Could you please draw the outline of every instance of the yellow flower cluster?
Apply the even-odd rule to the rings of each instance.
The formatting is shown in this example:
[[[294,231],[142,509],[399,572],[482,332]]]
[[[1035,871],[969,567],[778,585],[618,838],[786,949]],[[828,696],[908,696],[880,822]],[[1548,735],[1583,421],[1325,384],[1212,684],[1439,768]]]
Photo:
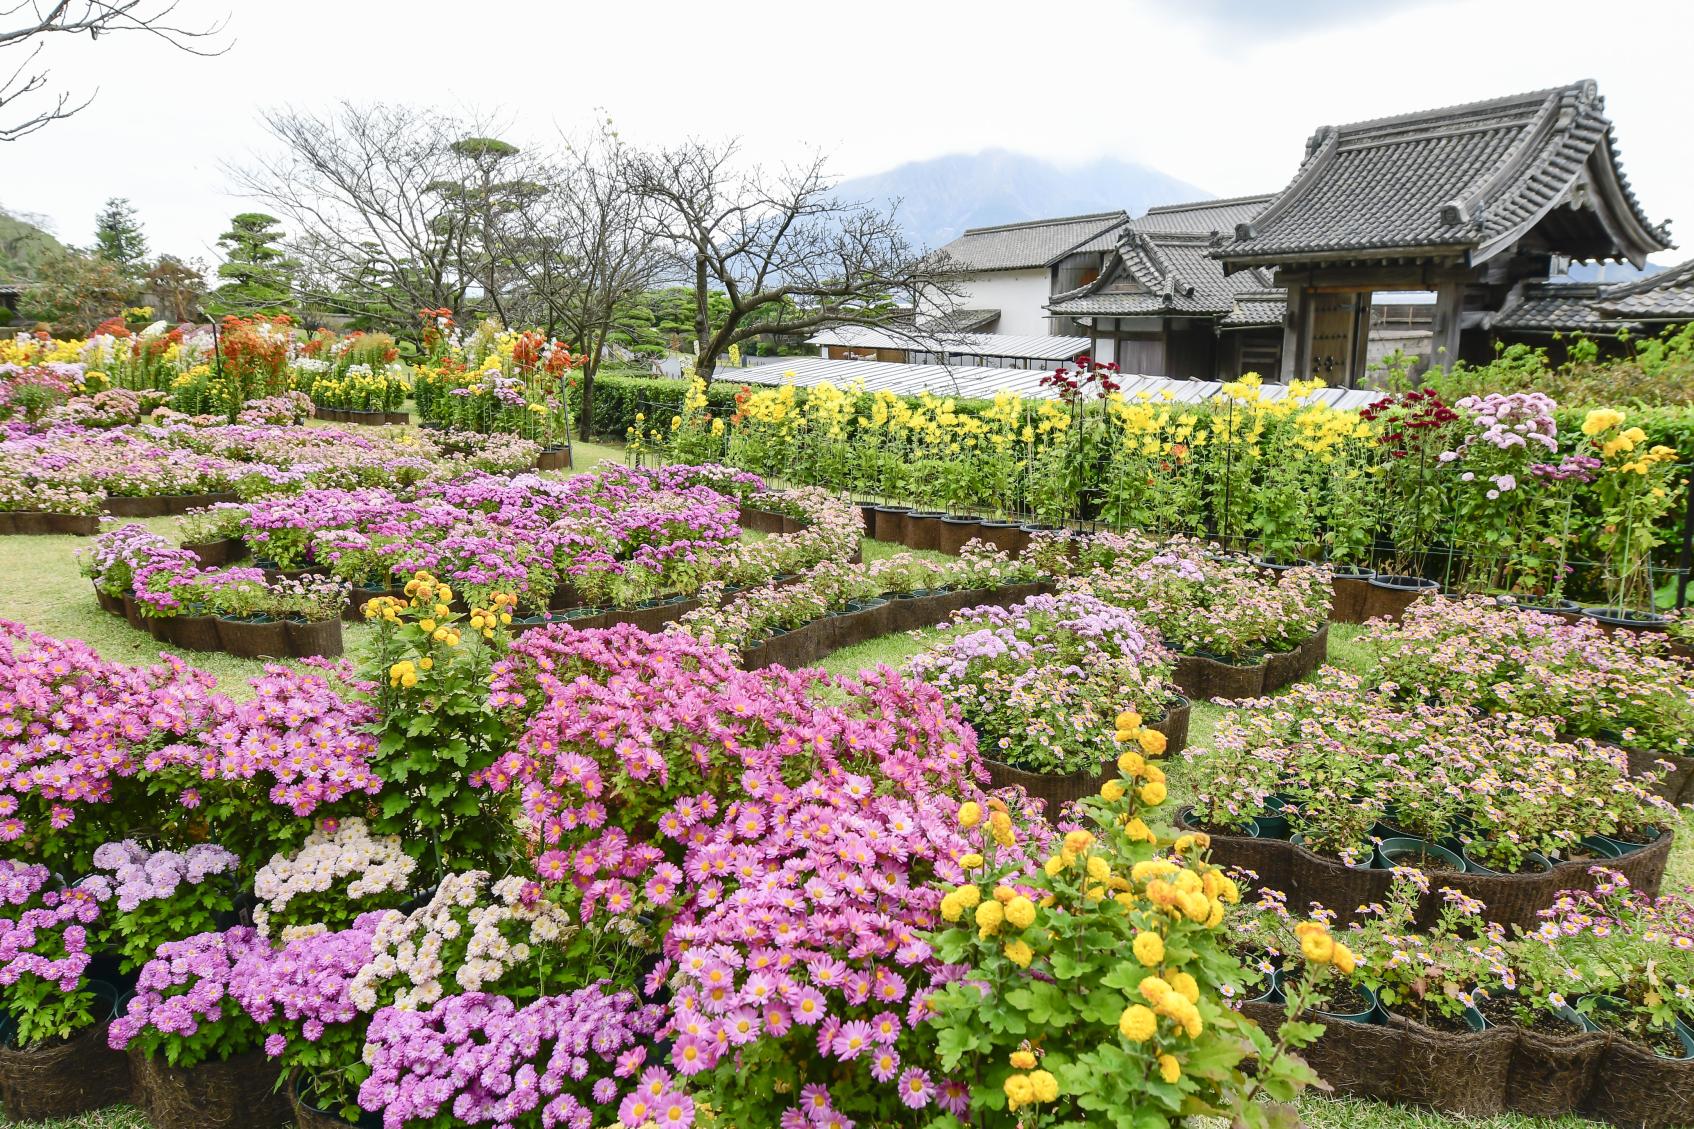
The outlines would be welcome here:
[[[1607,469],[1612,473],[1646,475],[1657,465],[1676,461],[1677,453],[1673,448],[1663,445],[1655,445],[1645,451],[1638,450],[1648,441],[1647,433],[1638,426],[1623,427],[1627,417],[1623,411],[1611,408],[1599,408],[1588,412],[1581,427],[1584,435],[1597,442],[1601,455],[1608,463]]]
[[[1302,954],[1308,963],[1316,965],[1333,965],[1337,971],[1348,976],[1356,969],[1356,957],[1345,944],[1333,938],[1325,924],[1315,921],[1301,923],[1295,927],[1295,933],[1300,939]]]
[[[517,597],[509,593],[497,592],[491,596],[491,606],[487,608],[472,608],[469,618],[469,624],[472,629],[480,632],[485,639],[491,639],[497,626],[509,625],[512,621],[511,610],[516,606]]]
[[[1015,1111],[1024,1106],[1054,1102],[1059,1094],[1059,1087],[1056,1077],[1044,1069],[1032,1069],[1028,1073],[1018,1072],[1009,1075],[1003,1084],[1003,1089],[1007,1098],[1009,1111]],[[1025,1050],[1012,1054],[1013,1064],[1017,1068],[1021,1056],[1034,1065],[1034,1056]]]

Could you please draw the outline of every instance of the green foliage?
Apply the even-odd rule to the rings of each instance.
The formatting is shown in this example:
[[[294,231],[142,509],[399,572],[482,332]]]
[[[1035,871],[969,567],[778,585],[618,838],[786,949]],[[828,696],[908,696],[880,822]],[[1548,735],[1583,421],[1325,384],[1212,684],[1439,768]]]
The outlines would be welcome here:
[[[1624,332],[1603,341],[1579,335],[1554,339],[1565,346],[1565,361],[1554,365],[1548,349],[1517,343],[1498,347],[1494,358],[1484,365],[1455,364],[1449,370],[1435,370],[1425,375],[1424,383],[1450,402],[1466,396],[1496,392],[1541,391],[1553,397],[1563,407],[1575,410],[1601,405],[1694,406],[1694,324],[1668,328],[1654,337],[1633,338]]]
[[[42,260],[36,267],[34,284],[26,291],[20,304],[20,310],[28,319],[49,322],[55,333],[67,336],[88,336],[102,322],[131,306],[137,293],[137,286],[121,266],[102,257],[74,250],[68,250]]]
[[[379,757],[374,769],[384,783],[378,810],[369,822],[374,835],[403,835],[408,853],[420,861],[423,876],[473,868],[500,873],[512,860],[519,839],[510,815],[511,797],[488,789],[466,787],[466,778],[490,766],[514,737],[501,715],[486,708],[488,677],[509,641],[501,624],[484,628],[485,617],[509,622],[509,609],[473,610],[469,618],[452,610],[453,590],[423,573],[407,583],[407,600],[379,597],[365,608],[378,629],[361,675],[377,687]]]
[[[218,242],[228,260],[218,267],[217,276],[228,281],[209,295],[208,310],[218,316],[231,315],[271,317],[290,313],[296,306],[293,281],[299,265],[279,246],[285,234],[276,226],[279,222],[275,217],[260,213],[241,213],[232,218],[230,229],[218,237]]]
[[[134,207],[127,198],[114,197],[107,200],[96,219],[96,240],[94,250],[99,257],[115,265],[129,278],[138,278],[144,269],[148,251],[148,244]]]

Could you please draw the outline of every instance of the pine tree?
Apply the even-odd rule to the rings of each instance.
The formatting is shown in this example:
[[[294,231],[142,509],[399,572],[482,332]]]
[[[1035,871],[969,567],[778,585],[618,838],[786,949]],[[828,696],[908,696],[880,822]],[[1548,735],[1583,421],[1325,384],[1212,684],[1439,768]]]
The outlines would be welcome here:
[[[275,217],[260,213],[242,213],[232,218],[230,230],[220,236],[218,242],[228,259],[216,270],[219,277],[229,281],[212,292],[207,303],[208,310],[220,315],[269,316],[291,313],[295,306],[293,279],[298,265],[279,245],[284,236]]]
[[[135,278],[142,272],[148,253],[148,244],[134,207],[127,198],[109,198],[97,215],[95,253],[101,258],[115,265],[128,277]]]

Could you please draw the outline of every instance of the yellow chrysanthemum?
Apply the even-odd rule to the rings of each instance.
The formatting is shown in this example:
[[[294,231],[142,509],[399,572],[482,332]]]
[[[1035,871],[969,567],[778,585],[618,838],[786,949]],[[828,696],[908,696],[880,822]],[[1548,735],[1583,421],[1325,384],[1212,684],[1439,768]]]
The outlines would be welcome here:
[[[1159,934],[1151,932],[1141,932],[1136,937],[1132,945],[1133,952],[1139,962],[1146,967],[1156,967],[1164,961],[1165,947],[1163,939]]]
[[[1182,1071],[1180,1063],[1173,1054],[1165,1053],[1159,1056],[1158,1063],[1161,1078],[1168,1084],[1174,1084],[1180,1080]]]
[[[1157,1017],[1152,1010],[1142,1004],[1132,1004],[1124,1010],[1120,1017],[1119,1024],[1120,1033],[1127,1039],[1136,1043],[1145,1042],[1155,1034],[1157,1027]]]

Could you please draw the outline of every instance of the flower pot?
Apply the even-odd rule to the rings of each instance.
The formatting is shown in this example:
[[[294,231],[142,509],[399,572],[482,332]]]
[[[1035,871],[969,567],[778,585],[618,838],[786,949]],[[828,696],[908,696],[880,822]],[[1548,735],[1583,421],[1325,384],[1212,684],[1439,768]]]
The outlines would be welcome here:
[[[1249,819],[1245,827],[1237,828],[1214,828],[1205,823],[1197,814],[1192,806],[1186,806],[1179,811],[1179,826],[1201,830],[1213,835],[1228,835],[1246,838],[1260,838],[1260,833],[1256,819]]]
[[[63,535],[82,536],[91,536],[99,531],[99,516],[94,514],[80,514],[56,513],[48,515],[47,532]]]
[[[912,511],[910,507],[888,506],[878,506],[874,507],[876,513],[874,538],[881,541],[899,544],[905,544],[906,520]]]
[[[13,1044],[13,1028],[9,1021],[0,1025],[0,1106],[9,1122],[69,1118],[128,1101],[131,1085],[129,1062],[124,1053],[111,1050],[107,1044],[107,1029],[116,1012],[119,992],[113,985],[94,980],[90,984],[96,995],[97,1022],[66,1040],[56,1040],[21,1049]]]
[[[337,618],[316,621],[294,620],[285,621],[289,653],[294,657],[337,657],[343,653],[342,622]]]
[[[1397,623],[1406,609],[1418,598],[1439,593],[1440,587],[1436,582],[1413,576],[1377,574],[1366,581],[1367,588],[1362,613],[1364,619],[1384,618]]]
[[[37,511],[10,511],[11,532],[23,535],[32,535],[47,534],[55,531],[50,520],[53,515]]]
[[[1320,853],[1307,846],[1305,836],[1301,834],[1292,834],[1288,842],[1321,860],[1356,871],[1365,871],[1373,868],[1375,861],[1375,848],[1368,849],[1362,844],[1354,856],[1364,861],[1349,862],[1339,857]]]
[[[1019,785],[1030,797],[1044,801],[1043,817],[1052,824],[1060,820],[1061,810],[1066,803],[1097,794],[1104,780],[1117,777],[1115,760],[1106,760],[1093,770],[1086,769],[1066,774],[1031,773],[1003,764],[984,756],[983,761],[989,771],[991,788],[996,789]]]
[[[95,587],[95,593],[98,604],[102,610],[114,615],[124,616],[124,605],[121,597],[111,595]]]
[[[175,618],[171,616],[153,616],[142,614],[144,629],[156,640],[162,643],[170,643],[169,635],[170,627],[168,620]]]
[[[410,424],[410,415],[405,411],[385,411],[385,415],[386,424],[400,426]],[[567,460],[565,465],[569,467],[568,452],[567,453]]]
[[[195,556],[202,567],[215,567],[230,563],[241,550],[243,543],[239,538],[228,538],[210,542],[182,543],[181,548]]]
[[[781,515],[743,503],[740,508],[738,517],[740,525],[750,530],[767,534],[777,534],[782,532],[782,519]]]
[[[1620,630],[1661,633],[1665,631],[1670,621],[1669,617],[1654,612],[1641,612],[1603,607],[1584,607],[1581,612],[1582,618],[1594,621],[1610,632]]]
[[[1171,693],[1166,701],[1163,716],[1153,721],[1144,721],[1145,727],[1163,733],[1167,742],[1164,754],[1167,758],[1174,758],[1185,750],[1188,742],[1192,705],[1188,699],[1180,694]]]
[[[981,532],[981,525],[976,517],[948,515],[941,519],[937,548],[940,552],[957,557],[968,542],[979,537]]]
[[[1394,1099],[1467,1116],[1488,1117],[1501,1113],[1506,1107],[1509,1073],[1517,1040],[1514,1028],[1491,1027],[1475,1008],[1466,1008],[1462,1014],[1465,1031],[1453,1031],[1447,1026],[1429,1026],[1413,1018],[1385,1011],[1385,1022],[1402,1035],[1398,1056],[1391,1066],[1395,1078]]]
[[[860,516],[862,530],[861,536],[872,539],[876,539],[876,519],[878,507],[874,503],[864,502],[857,505]]]
[[[217,617],[209,615],[180,615],[155,621],[162,625],[164,633],[163,641],[186,650],[201,652],[214,652],[222,649]]]
[[[1327,1021],[1366,1024],[1377,1024],[1382,1022],[1383,1018],[1376,995],[1370,988],[1360,985],[1350,986],[1369,1003],[1366,1007],[1335,1011],[1313,1008],[1313,1014]]]
[[[1563,1022],[1564,1030],[1548,1030],[1541,1027],[1516,1028],[1516,1040],[1507,1081],[1506,1108],[1528,1116],[1554,1118],[1575,1110],[1592,1088],[1608,1040],[1567,1005],[1562,1005],[1554,1012]]]
[[[1418,838],[1404,837],[1389,837],[1377,844],[1376,865],[1382,869],[1391,869],[1402,866],[1423,870],[1438,878],[1442,872],[1463,873],[1468,866],[1461,855],[1436,844]],[[1426,865],[1428,860],[1435,860],[1446,865],[1431,867]]]
[[[288,1095],[295,1122],[299,1129],[346,1129],[349,1125],[361,1129],[382,1129],[383,1119],[380,1113],[375,1114],[362,1112],[356,1120],[348,1121],[335,1111],[321,1108],[318,1099],[313,1095],[310,1078],[299,1077],[288,1088]]]
[[[568,469],[572,466],[571,453],[569,449],[561,447],[550,447],[542,450],[537,457],[537,469],[542,471]]]
[[[1617,1125],[1653,1129],[1683,1129],[1694,1124],[1694,1037],[1683,1024],[1677,1024],[1677,1035],[1685,1054],[1673,1057],[1634,1040],[1610,1035],[1595,1073],[1594,1085],[1578,1107],[1583,1116]]]
[[[169,504],[164,498],[147,496],[136,497],[124,496],[108,496],[103,507],[106,513],[119,517],[141,518],[163,516],[169,514]]]
[[[146,624],[139,610],[139,606],[131,594],[125,593],[121,598],[123,613],[126,620],[131,627],[138,630],[146,630]]]
[[[1650,834],[1644,832],[1645,838],[1627,837],[1619,837],[1622,833],[1594,837],[1616,849],[1619,858],[1635,853],[1655,844],[1664,836],[1664,829],[1652,829]]]
[[[1366,617],[1364,611],[1370,581],[1376,574],[1373,570],[1361,568],[1351,572],[1335,571],[1332,576],[1332,602],[1331,621],[1344,623],[1362,623]]]
[[[1552,615],[1573,623],[1582,617],[1582,607],[1574,601],[1555,597],[1537,596],[1519,596],[1503,595],[1496,600],[1500,605],[1521,611]]]
[[[1014,556],[1021,554],[1028,544],[1028,536],[1017,521],[985,520],[980,521],[980,536],[983,541],[992,545],[999,551]]]
[[[942,519],[947,515],[940,511],[921,511],[915,510],[907,517],[905,543],[909,548],[920,551],[939,551]]]
[[[138,1103],[154,1129],[206,1129],[209,1125],[246,1129],[281,1129],[291,1123],[292,1113],[288,1097],[275,1085],[281,1069],[259,1051],[189,1067],[174,1067],[159,1059],[132,1052],[130,1058]]]
[[[1508,875],[1512,874],[1531,875],[1546,873],[1552,869],[1552,864],[1546,857],[1538,853],[1530,852],[1526,854],[1522,865],[1518,871],[1503,871],[1491,868],[1477,861],[1472,855],[1468,845],[1461,851],[1467,873],[1487,875]]]
[[[0,535],[9,535],[18,533],[14,511],[6,510],[0,510]]]
[[[1262,661],[1250,664],[1235,664],[1200,655],[1178,654],[1171,681],[1188,698],[1200,701],[1210,701],[1217,698],[1234,700],[1259,697],[1264,691],[1266,664]]]
[[[287,624],[280,620],[248,620],[218,617],[218,630],[221,649],[237,658],[285,658],[290,656]]]

